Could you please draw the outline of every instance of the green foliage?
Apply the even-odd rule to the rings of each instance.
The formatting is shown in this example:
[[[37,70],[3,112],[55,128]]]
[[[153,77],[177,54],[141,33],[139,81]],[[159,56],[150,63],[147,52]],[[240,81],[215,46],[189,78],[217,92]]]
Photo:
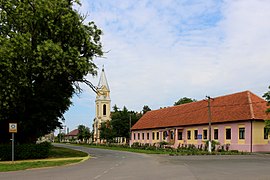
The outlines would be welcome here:
[[[179,147],[175,149],[173,148],[169,148],[165,147],[166,143],[165,142],[163,146],[159,146],[159,144],[152,144],[154,145],[149,144],[139,143],[137,142],[132,144],[131,149],[130,147],[126,145],[110,144],[88,144],[83,146],[94,148],[97,148],[115,150],[127,151],[140,153],[153,154],[159,154],[180,155],[246,155],[250,153],[244,152],[238,152],[237,150],[225,151],[213,151],[210,153],[206,150],[202,150],[205,148],[199,148],[192,144],[183,144],[179,145]]]
[[[174,103],[174,106],[183,104],[192,102],[196,102],[198,100],[189,98],[186,97],[184,97],[178,100],[178,101]]]
[[[139,113],[132,111],[128,111],[128,110],[125,106],[121,111],[116,105],[113,106],[113,111],[111,114],[111,121],[102,123],[100,129],[99,127],[100,133],[100,138],[107,141],[108,143],[112,143],[113,142],[113,138],[118,137],[124,137],[128,139],[129,139],[130,135],[130,127],[132,127],[141,117],[142,116],[141,113]]]
[[[85,141],[89,139],[91,135],[90,130],[89,128],[83,125],[79,125],[78,128],[78,132],[79,130],[78,135],[78,139],[82,141]]]
[[[268,102],[268,106],[270,106],[270,94],[270,90],[263,95],[263,96],[266,100]],[[270,107],[267,109],[266,108],[266,113],[270,113]],[[268,88],[270,89],[270,85]]]
[[[117,108],[115,108],[115,110],[111,115],[111,125],[113,132],[114,137],[124,137],[129,139],[130,135],[130,127],[131,127],[138,121],[141,116],[141,114],[133,111],[127,111],[129,110],[125,107],[124,106],[122,110],[120,110]],[[115,107],[117,107],[116,105]]]
[[[143,113],[144,114],[149,111],[151,111],[150,107],[146,105],[144,106],[143,107],[143,111],[142,109]]]
[[[37,138],[49,133],[61,125],[60,119],[63,119],[63,115],[68,109],[71,104],[72,94],[80,92],[80,88],[77,82],[87,82],[84,77],[88,74],[96,75],[96,67],[93,62],[93,58],[102,55],[102,48],[100,40],[101,32],[93,22],[86,24],[83,16],[73,9],[73,4],[79,2],[78,0],[43,0],[13,1],[0,0],[0,71],[0,143],[8,143],[10,138],[8,132],[8,122],[18,122],[18,142],[35,142]]]
[[[41,159],[46,158],[49,156],[49,152],[51,148],[52,147],[50,143],[46,142],[43,143],[39,144],[27,144],[15,145],[15,150],[14,148],[15,156],[15,160],[36,159]],[[4,161],[11,160],[11,145],[0,145],[0,160]]]
[[[220,144],[218,141],[212,140],[211,141],[211,151],[216,151],[218,147]],[[205,142],[204,150],[206,150],[207,152],[209,144],[209,140],[208,140],[206,141]]]
[[[101,123],[101,127],[99,128],[100,132],[100,139],[105,140],[107,141],[105,142],[112,142],[114,136],[113,132],[114,133],[111,126],[109,121]]]

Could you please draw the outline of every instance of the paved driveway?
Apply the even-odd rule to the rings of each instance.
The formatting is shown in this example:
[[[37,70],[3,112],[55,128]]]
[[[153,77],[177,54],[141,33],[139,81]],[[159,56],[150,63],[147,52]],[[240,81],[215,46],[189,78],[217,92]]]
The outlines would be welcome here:
[[[182,179],[195,180],[204,179],[243,179],[247,180],[262,179],[270,179],[270,155],[229,156],[179,156],[157,155],[149,155],[107,150],[87,148],[83,147],[74,146],[71,148],[79,149],[88,152],[93,158],[79,164],[67,166],[39,169],[35,169],[23,171],[0,173],[0,180],[12,179],[17,180],[68,180],[72,179],[77,180],[84,180],[93,179],[106,180],[117,179],[115,180],[126,179],[138,180],[145,179],[151,180]]]

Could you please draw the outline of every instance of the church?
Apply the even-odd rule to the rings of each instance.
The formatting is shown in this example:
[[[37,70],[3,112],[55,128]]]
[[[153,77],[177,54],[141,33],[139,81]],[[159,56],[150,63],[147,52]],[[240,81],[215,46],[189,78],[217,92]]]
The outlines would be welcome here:
[[[106,77],[104,69],[104,67],[103,67],[100,75],[100,79],[97,87],[97,91],[95,103],[95,109],[96,109],[94,122],[93,123],[93,132],[94,130],[93,137],[93,142],[97,143],[101,142],[100,135],[100,131],[99,129],[101,125],[101,123],[106,122],[111,120],[111,110],[110,112],[111,106],[110,91],[108,83]]]

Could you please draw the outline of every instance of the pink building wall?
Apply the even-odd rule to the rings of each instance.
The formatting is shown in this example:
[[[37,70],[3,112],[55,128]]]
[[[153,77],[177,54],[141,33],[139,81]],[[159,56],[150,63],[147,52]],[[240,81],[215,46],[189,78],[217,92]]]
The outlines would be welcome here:
[[[254,124],[252,125],[251,121],[240,121],[242,122],[237,122],[218,124],[212,124],[211,129],[211,136],[213,140],[218,141],[221,145],[230,144],[229,147],[230,150],[236,150],[250,152],[266,151],[270,151],[270,140],[268,144],[259,144],[254,141],[254,136],[257,136],[257,131],[255,132],[252,131]],[[200,126],[177,127],[171,128],[167,128],[166,131],[170,130],[174,132],[174,141],[173,145],[176,149],[180,144],[193,144],[198,145],[205,144],[206,139],[200,139],[194,140],[194,129],[198,130],[198,134],[201,134],[203,137],[203,130],[206,129],[208,134],[208,125],[198,125]],[[162,131],[165,131],[165,129],[156,129],[154,130],[148,130],[132,131],[132,137],[131,144],[135,142],[144,143],[142,144],[148,143],[153,145],[155,143],[165,141],[169,143],[170,139],[169,135],[164,141],[163,139],[163,135]],[[239,127],[245,127],[245,138],[240,140],[239,137]],[[226,131],[226,127],[231,127],[231,140],[226,140],[225,137]],[[152,132],[160,131],[159,140],[152,140]],[[187,141],[187,130],[191,130],[192,135],[193,139]],[[178,130],[182,130],[182,134],[183,140],[179,141],[177,136]],[[218,139],[216,140],[214,138],[214,130],[216,127],[218,130]],[[138,140],[138,133],[140,133],[140,140]],[[144,140],[142,140],[142,133],[144,133]],[[147,133],[149,133],[149,140],[147,140]],[[134,133],[136,133],[136,138],[134,141]],[[250,138],[252,134],[253,138]],[[207,134],[207,138],[209,137]]]

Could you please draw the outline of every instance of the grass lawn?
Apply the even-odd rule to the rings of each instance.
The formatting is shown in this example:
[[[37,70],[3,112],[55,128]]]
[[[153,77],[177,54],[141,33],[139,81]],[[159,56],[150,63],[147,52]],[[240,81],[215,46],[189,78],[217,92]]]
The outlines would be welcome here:
[[[56,147],[54,145],[49,154],[49,158],[60,158],[77,157],[87,157],[88,155],[87,153],[75,150],[59,147]]]
[[[145,149],[124,147],[120,146],[108,146],[104,145],[86,144],[79,144],[82,146],[94,148],[107,149],[112,150],[116,150],[133,152],[137,153],[154,154],[159,154],[178,155],[244,155],[251,154],[246,152],[231,151],[227,151],[219,152],[214,151],[211,153],[206,152],[208,151],[201,151],[195,148],[196,149],[164,149],[160,148],[156,149],[150,148]]]
[[[83,159],[75,159],[71,160],[67,160],[45,161],[28,161],[24,162],[6,163],[1,163],[0,161],[0,172],[12,171],[23,170],[35,168],[47,167],[60,166],[69,164],[74,163],[80,162]]]
[[[113,147],[107,146],[91,145],[82,145],[86,147],[97,148],[103,149],[114,150],[125,151],[138,153],[153,154],[170,154],[170,152],[166,151],[158,150],[142,149],[129,148],[121,147],[111,146]]]
[[[57,166],[61,166],[65,165],[79,162],[85,159],[87,159],[88,155],[87,153],[79,151],[69,149],[60,147],[55,147],[53,146],[50,152],[49,157],[48,159],[30,160],[20,161],[16,161],[13,163],[9,161],[3,162],[0,161],[0,172],[13,171],[30,169],[35,168],[50,167]]]

